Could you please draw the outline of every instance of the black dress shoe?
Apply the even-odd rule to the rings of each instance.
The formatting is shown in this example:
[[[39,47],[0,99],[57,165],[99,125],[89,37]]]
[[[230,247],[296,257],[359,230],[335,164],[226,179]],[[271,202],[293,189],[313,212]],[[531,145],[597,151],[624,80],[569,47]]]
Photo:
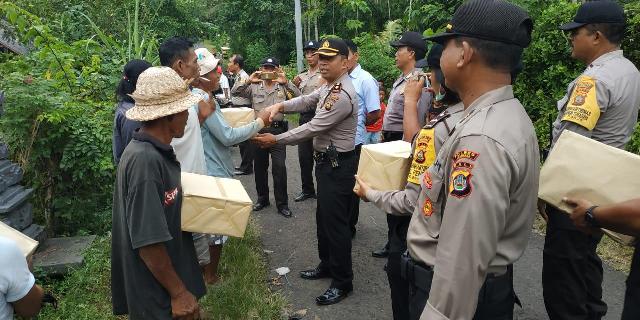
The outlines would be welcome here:
[[[291,218],[292,217],[292,213],[291,211],[288,207],[284,207],[279,209],[278,208],[278,213],[279,213],[285,217],[287,218]]]
[[[253,173],[254,172],[249,171],[245,171],[237,170],[238,171],[234,171],[234,175],[249,175]]]
[[[372,251],[372,256],[376,258],[387,258],[389,255],[389,249],[388,247],[384,247],[381,249]]]
[[[262,210],[267,207],[270,206],[270,203],[261,203],[259,202],[253,205],[253,211],[258,211]]]
[[[302,271],[300,273],[301,278],[308,280],[316,280],[330,277],[330,274],[324,270],[321,269],[317,267],[316,268]]]
[[[316,303],[319,305],[330,305],[335,304],[341,301],[348,296],[351,290],[343,290],[336,288],[329,288],[320,296],[316,297]]]
[[[308,199],[313,198],[315,199],[316,197],[315,193],[308,193],[302,192],[298,194],[294,199],[295,202],[300,202]]]

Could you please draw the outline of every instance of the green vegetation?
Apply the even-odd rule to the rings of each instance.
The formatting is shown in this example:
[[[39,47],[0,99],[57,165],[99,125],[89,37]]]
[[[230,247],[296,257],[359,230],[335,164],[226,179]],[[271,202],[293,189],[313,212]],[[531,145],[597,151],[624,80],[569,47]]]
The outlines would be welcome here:
[[[251,222],[243,239],[230,239],[225,246],[220,267],[221,281],[217,284],[209,287],[207,295],[199,301],[211,319],[279,319],[286,302],[280,294],[271,292],[266,281],[268,275],[259,238],[259,229],[255,223]],[[71,319],[75,320],[123,319],[127,317],[113,317],[111,310],[110,270],[110,238],[106,236],[97,238],[93,245],[86,252],[86,264],[63,280],[44,279],[47,290],[52,290],[59,300],[58,310],[46,307],[39,317],[40,319],[63,320]]]

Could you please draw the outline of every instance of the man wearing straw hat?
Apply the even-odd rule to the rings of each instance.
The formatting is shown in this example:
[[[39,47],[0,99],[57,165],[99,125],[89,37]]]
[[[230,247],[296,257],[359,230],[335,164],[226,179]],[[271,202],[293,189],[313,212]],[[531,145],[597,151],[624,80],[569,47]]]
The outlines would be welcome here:
[[[111,273],[113,313],[117,315],[128,314],[130,319],[170,319],[180,317],[199,318],[200,309],[197,300],[205,294],[206,290],[200,271],[191,233],[181,231],[181,213],[182,197],[180,164],[170,144],[173,138],[183,137],[188,116],[187,110],[200,99],[189,91],[190,80],[184,80],[170,67],[153,67],[140,74],[135,92],[131,95],[137,103],[125,113],[128,119],[141,122],[143,127],[134,133],[132,140],[123,152],[118,169],[113,199]]]

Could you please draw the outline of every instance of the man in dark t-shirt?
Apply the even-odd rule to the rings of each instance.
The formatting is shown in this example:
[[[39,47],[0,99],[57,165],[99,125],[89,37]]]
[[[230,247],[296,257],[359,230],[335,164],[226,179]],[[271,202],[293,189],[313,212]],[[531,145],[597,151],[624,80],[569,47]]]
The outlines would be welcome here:
[[[113,201],[112,246],[112,292],[113,312],[117,315],[128,314],[130,319],[168,319],[183,317],[198,319],[200,311],[197,300],[205,294],[206,290],[197,259],[191,233],[181,231],[181,216],[182,196],[180,165],[170,144],[172,138],[183,136],[188,114],[187,109],[198,101],[198,97],[192,95],[184,81],[173,69],[165,67],[152,67],[141,74],[135,91],[132,95],[137,104],[126,112],[126,118],[142,122],[142,127],[134,133],[133,139],[123,152],[118,169]]]

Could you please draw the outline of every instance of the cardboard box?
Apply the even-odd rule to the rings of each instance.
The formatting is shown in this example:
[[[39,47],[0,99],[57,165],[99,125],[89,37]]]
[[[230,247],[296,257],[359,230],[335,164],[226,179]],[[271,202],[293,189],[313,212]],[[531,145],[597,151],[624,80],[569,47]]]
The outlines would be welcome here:
[[[8,238],[16,242],[21,251],[25,257],[27,257],[32,254],[36,249],[39,243],[37,241],[14,229],[8,225],[0,221],[0,236]]]
[[[604,144],[569,131],[565,130],[558,140],[541,170],[540,177],[539,197],[554,206],[565,212],[571,212],[571,208],[560,200],[566,196],[586,199],[597,205],[606,205],[630,200],[640,196],[640,156]],[[635,238],[606,230],[602,230],[616,241],[629,245],[634,243]]]
[[[410,166],[411,144],[405,141],[393,141],[389,142],[367,145],[363,145],[359,161],[358,175],[361,179],[374,189],[384,191],[399,190],[403,190],[407,182],[407,176]]]
[[[243,237],[252,208],[252,202],[240,181],[235,179],[219,178],[182,172],[182,185],[184,197],[182,208],[181,226],[184,231],[239,237]]]
[[[255,113],[254,109],[245,107],[241,107],[239,108],[226,108],[220,109],[226,122],[232,127],[239,127],[247,124],[255,120]]]

